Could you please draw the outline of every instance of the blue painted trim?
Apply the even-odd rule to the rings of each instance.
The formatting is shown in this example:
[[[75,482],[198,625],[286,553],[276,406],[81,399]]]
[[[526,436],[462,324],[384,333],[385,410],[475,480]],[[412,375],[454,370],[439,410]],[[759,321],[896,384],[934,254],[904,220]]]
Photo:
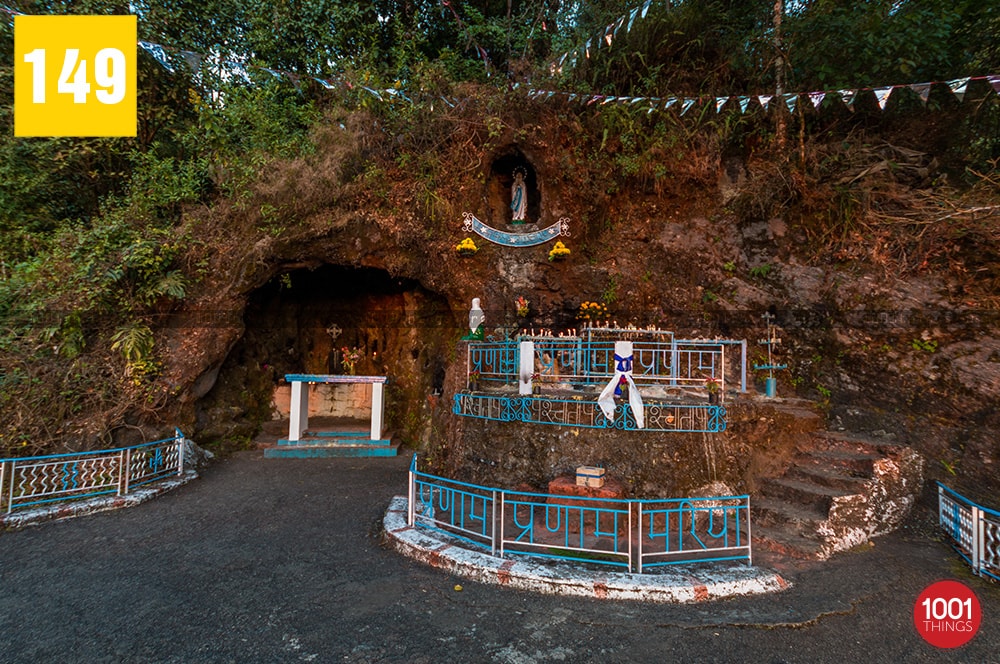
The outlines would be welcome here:
[[[293,374],[289,374],[284,376],[287,382],[302,382],[332,384],[344,384],[363,383],[367,384],[376,383],[385,383],[389,381],[386,376],[365,376],[343,375]]]

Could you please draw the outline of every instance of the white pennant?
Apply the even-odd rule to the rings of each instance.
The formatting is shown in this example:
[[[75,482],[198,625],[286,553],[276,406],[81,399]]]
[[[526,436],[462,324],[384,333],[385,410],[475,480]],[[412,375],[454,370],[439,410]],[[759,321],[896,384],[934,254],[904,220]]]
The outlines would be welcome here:
[[[769,104],[773,96],[769,95],[759,95],[757,98],[762,107],[765,111],[768,110]]]
[[[665,110],[678,103],[679,99],[675,97],[674,97],[667,99],[664,105]]]
[[[648,11],[651,5],[652,0],[647,0],[642,9],[641,18],[645,19]]]
[[[880,109],[884,110],[887,104],[893,88],[889,87],[878,88],[874,89],[874,93],[877,99]]]
[[[991,85],[996,93],[1000,94],[1000,75],[993,75],[986,77]]]
[[[964,100],[964,96],[966,92],[966,88],[970,78],[966,77],[967,78],[958,79],[948,82],[950,89],[960,102]]]
[[[798,95],[797,93],[789,93],[782,96],[790,113],[794,114],[796,110]]]
[[[740,113],[745,114],[751,100],[750,97],[743,97],[739,98]]]
[[[636,8],[631,11],[629,21],[625,32],[630,32],[634,23],[636,17],[638,13],[638,8]]]
[[[685,99],[683,102],[682,109],[680,114],[681,116],[685,115],[688,110],[695,104],[696,100],[692,98],[690,99]]]
[[[719,113],[723,107],[728,101],[729,97],[716,97],[716,112]]]
[[[826,95],[826,92],[811,92],[808,96],[814,107],[814,108],[818,109],[822,103]]]
[[[931,83],[910,84],[910,89],[917,94],[918,94],[924,104],[926,104],[929,98],[929,95],[932,85]]]
[[[843,103],[847,106],[849,110],[853,111],[856,95],[856,90],[849,90],[843,89],[838,91],[841,99]]]

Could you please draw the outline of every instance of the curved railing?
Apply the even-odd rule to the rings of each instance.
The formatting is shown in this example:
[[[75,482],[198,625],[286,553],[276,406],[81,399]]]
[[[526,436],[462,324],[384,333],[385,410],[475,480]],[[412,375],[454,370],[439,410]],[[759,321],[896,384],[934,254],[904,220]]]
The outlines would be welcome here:
[[[408,493],[408,525],[440,532],[498,557],[525,556],[604,565],[641,573],[650,568],[686,563],[741,561],[752,564],[749,495],[647,500],[597,498],[510,491],[451,480],[417,471],[415,455],[410,466]]]
[[[16,510],[107,495],[125,495],[141,486],[184,473],[184,435],[177,429],[174,437],[134,446],[100,451],[16,458],[0,459],[0,514],[10,513]]]
[[[953,540],[953,546],[978,575],[1000,580],[1000,512],[983,507],[964,497],[943,484],[938,483],[939,505],[939,524]]]
[[[545,396],[511,396],[496,394],[458,392],[453,397],[452,413],[460,416],[499,421],[632,431],[640,431],[630,405],[626,403],[616,405],[613,420],[606,418],[596,401],[579,398],[560,398]],[[726,430],[726,412],[723,406],[708,404],[681,404],[649,401],[643,405],[645,432],[701,432],[718,433]]]

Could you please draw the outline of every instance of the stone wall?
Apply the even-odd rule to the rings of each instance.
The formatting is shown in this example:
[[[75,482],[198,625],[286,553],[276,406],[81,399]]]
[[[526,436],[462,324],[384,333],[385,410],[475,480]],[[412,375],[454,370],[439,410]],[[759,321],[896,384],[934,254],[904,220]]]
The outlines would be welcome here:
[[[371,400],[372,388],[370,384],[360,383],[356,384],[309,384],[309,417],[327,416],[354,419],[368,419],[371,415]],[[289,415],[291,385],[282,383],[275,388],[272,406],[272,420],[288,419]]]

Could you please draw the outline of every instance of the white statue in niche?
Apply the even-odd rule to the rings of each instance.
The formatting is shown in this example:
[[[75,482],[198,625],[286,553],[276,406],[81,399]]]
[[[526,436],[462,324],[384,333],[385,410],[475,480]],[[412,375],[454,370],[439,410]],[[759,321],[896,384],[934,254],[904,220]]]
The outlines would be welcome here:
[[[463,338],[463,340],[482,340],[484,337],[484,330],[483,325],[485,321],[485,315],[480,304],[480,298],[473,298],[469,316],[469,327],[470,333]]]
[[[519,167],[514,170],[514,180],[511,191],[511,202],[510,207],[512,211],[512,223],[518,224],[525,223],[527,202],[527,197],[526,184],[524,180],[526,173],[523,168]]]

